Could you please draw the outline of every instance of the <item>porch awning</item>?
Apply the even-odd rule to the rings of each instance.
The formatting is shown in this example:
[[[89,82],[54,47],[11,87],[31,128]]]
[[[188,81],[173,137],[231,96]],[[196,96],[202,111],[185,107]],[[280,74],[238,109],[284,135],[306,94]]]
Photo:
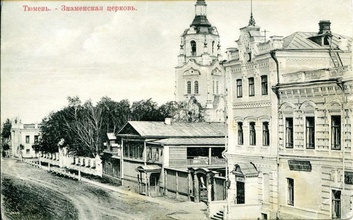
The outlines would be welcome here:
[[[257,177],[259,175],[259,171],[258,173],[257,169],[254,164],[249,162],[250,163],[246,163],[240,162],[242,163],[236,163],[234,166],[234,170],[231,172],[234,174],[241,174],[245,177]]]
[[[147,165],[143,166],[140,166],[136,168],[136,171],[140,172],[149,173],[160,173],[161,171],[161,167],[157,165]]]

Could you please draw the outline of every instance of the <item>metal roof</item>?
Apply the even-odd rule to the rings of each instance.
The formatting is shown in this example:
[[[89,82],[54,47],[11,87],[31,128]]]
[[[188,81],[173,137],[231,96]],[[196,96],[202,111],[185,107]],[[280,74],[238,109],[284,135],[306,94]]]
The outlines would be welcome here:
[[[314,32],[296,32],[288,36],[283,39],[283,48],[286,49],[327,49],[327,44],[326,46],[322,46],[309,39],[310,37],[314,37],[319,35],[318,34]],[[337,48],[339,44],[339,40],[342,39],[346,39],[350,40],[350,39],[342,35],[337,34],[333,34],[332,37],[332,48]]]
[[[152,137],[160,138],[167,137],[165,138],[180,137],[224,137],[226,134],[226,125],[223,123],[207,123],[203,122],[195,123],[179,123],[165,124],[164,122],[144,121],[129,121],[118,133],[119,136],[125,135],[136,134],[136,133],[142,137],[149,138],[154,138]]]
[[[236,173],[240,171],[245,177],[256,177],[260,174],[259,173],[256,168],[254,164],[249,162],[250,163],[246,163],[240,162],[242,163],[236,163],[234,169],[233,173]]]
[[[107,133],[107,136],[109,140],[115,140],[116,138],[115,133]]]
[[[136,168],[136,171],[141,172],[143,172],[148,173],[146,172],[153,173],[159,173],[161,170],[161,166],[157,165],[146,165],[144,166],[140,166]]]
[[[224,146],[225,144],[225,138],[223,137],[219,137],[221,138],[171,138],[155,141],[152,143],[159,143],[165,145],[220,145]]]

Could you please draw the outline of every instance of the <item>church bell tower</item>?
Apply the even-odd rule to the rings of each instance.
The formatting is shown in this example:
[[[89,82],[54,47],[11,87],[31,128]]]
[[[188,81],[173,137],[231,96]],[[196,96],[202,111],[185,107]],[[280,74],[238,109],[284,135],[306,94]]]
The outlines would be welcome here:
[[[225,84],[224,69],[220,64],[221,59],[220,38],[216,27],[211,25],[207,17],[207,3],[203,0],[197,0],[195,7],[195,16],[189,28],[185,29],[180,38],[180,50],[178,58],[178,64],[175,73],[175,94],[177,102],[185,102],[190,103],[190,101],[199,103],[200,107],[203,111],[204,120],[210,122],[224,122],[225,118],[224,88]]]

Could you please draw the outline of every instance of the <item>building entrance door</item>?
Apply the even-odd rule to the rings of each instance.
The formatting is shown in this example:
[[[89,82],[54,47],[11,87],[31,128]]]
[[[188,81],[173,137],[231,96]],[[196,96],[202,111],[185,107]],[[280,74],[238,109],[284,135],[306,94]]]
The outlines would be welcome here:
[[[151,173],[150,178],[150,190],[151,196],[158,196],[159,194],[159,183],[160,173]]]
[[[199,195],[200,201],[202,201],[207,202],[208,200],[207,182],[207,178],[205,174],[200,174],[202,173],[198,174],[199,186]]]
[[[341,191],[337,190],[332,190],[332,217],[333,219],[337,219],[341,218]]]
[[[244,182],[241,182],[237,181],[236,184],[237,197],[236,201],[237,199],[237,204],[245,204],[245,186]]]

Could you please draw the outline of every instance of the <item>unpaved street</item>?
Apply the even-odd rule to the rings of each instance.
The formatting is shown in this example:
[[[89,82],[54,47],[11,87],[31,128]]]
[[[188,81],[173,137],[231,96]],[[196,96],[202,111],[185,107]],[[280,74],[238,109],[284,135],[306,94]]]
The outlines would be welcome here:
[[[101,187],[84,182],[78,181],[56,176],[41,169],[29,165],[23,162],[11,159],[2,159],[1,164],[1,168],[2,176],[16,180],[20,180],[39,187],[32,187],[31,190],[38,190],[41,196],[46,196],[45,191],[49,190],[71,202],[77,210],[79,219],[87,220],[102,219],[193,219],[207,219],[205,214],[206,208],[206,204],[196,204],[192,202],[180,202],[164,198],[150,198],[133,193],[116,186],[114,190]],[[47,193],[49,198],[51,193]]]

